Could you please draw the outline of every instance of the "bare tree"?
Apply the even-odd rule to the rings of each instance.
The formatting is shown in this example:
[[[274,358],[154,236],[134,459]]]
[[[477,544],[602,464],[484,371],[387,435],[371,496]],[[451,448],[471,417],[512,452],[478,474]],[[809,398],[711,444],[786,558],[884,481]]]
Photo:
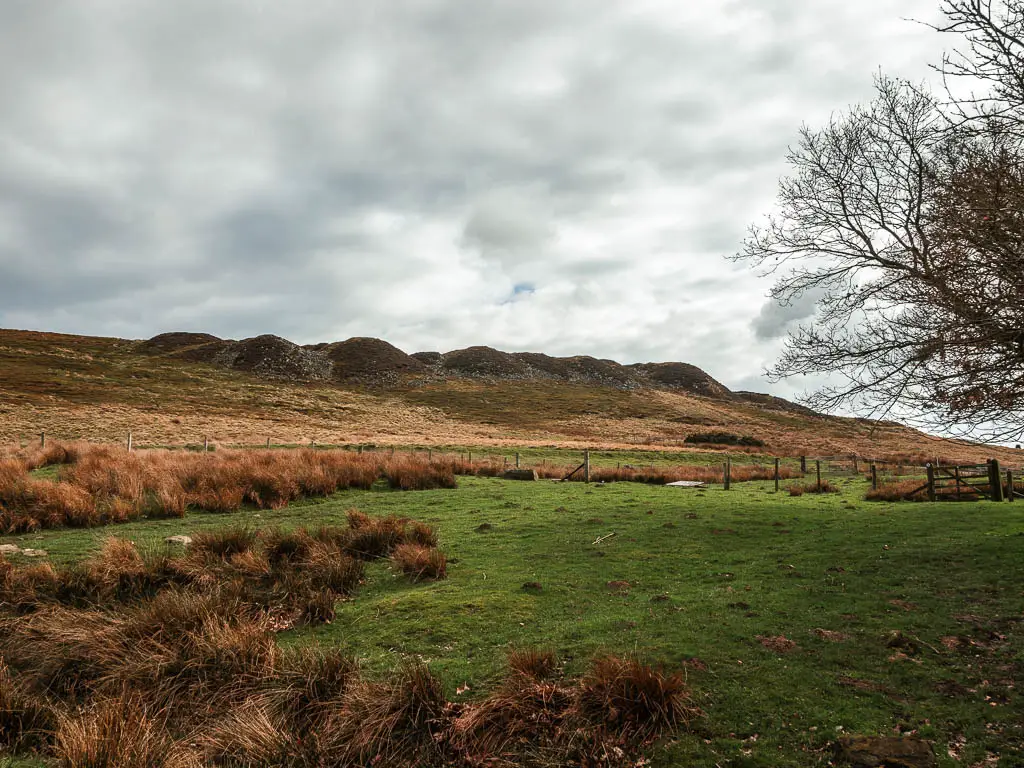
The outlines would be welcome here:
[[[879,77],[873,102],[857,107],[817,131],[805,127],[788,158],[792,173],[780,182],[777,214],[752,229],[738,257],[777,275],[771,296],[785,304],[809,292],[821,296],[813,323],[793,333],[772,373],[775,377],[825,373],[841,383],[818,390],[804,400],[813,407],[829,411],[843,406],[875,416],[891,413],[924,427],[1005,440],[1024,434],[1024,217],[1024,182],[1018,142],[1005,127],[1009,111],[976,115],[966,122],[963,109],[951,116],[935,98],[910,83]]]
[[[954,33],[963,37],[963,45],[944,56],[940,65],[936,66],[946,80],[950,111],[958,117],[960,122],[977,127],[979,118],[984,129],[990,129],[994,122],[1004,131],[1022,137],[1024,126],[1024,4],[1019,0],[945,0],[941,6],[948,22],[933,28],[941,32]],[[977,85],[986,89],[980,95],[970,90],[969,95],[954,95],[955,81],[967,82],[969,88]]]

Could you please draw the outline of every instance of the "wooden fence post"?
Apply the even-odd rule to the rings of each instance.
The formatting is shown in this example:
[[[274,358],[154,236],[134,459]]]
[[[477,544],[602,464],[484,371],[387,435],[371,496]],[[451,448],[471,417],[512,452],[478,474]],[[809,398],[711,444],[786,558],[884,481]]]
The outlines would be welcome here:
[[[855,454],[853,457],[853,470],[854,474],[858,474],[858,458]]]
[[[129,453],[132,452],[133,444],[133,438],[132,433],[133,432],[129,431],[127,439],[127,450]]]
[[[1015,494],[1014,488],[1013,473],[1009,468],[1006,472],[1007,486],[1007,500],[1013,503]]]
[[[800,456],[800,469],[801,473],[806,473],[807,469],[806,468],[806,456]]]
[[[815,460],[816,468],[816,486],[819,493],[821,492],[821,469],[820,460]]]
[[[724,490],[728,491],[731,487],[731,458],[727,458],[723,470],[723,480]]]
[[[266,440],[266,448],[269,449],[270,447],[271,441],[270,437],[267,437]]]
[[[471,451],[469,451],[468,454],[468,460],[471,464],[473,460]]]
[[[515,458],[515,468],[518,469],[520,468],[520,453],[516,451]]]
[[[584,450],[584,482],[589,484],[590,480],[590,454],[589,450]]]
[[[432,462],[432,448],[428,448],[428,462]]]
[[[1000,471],[999,463],[997,459],[990,459],[990,464],[991,494],[992,500],[999,502],[1003,501],[1002,475]]]
[[[954,467],[954,477],[956,485],[956,491],[955,496],[957,501],[961,500],[961,482],[960,469],[958,465]]]
[[[780,460],[777,456],[774,460],[774,486],[775,492],[779,492],[780,476]]]
[[[935,484],[934,467],[932,463],[926,463],[927,481],[927,490],[928,500],[933,503],[936,499]]]
[[[40,432],[40,446],[41,448],[45,448],[45,431],[41,431],[43,432]]]
[[[873,462],[870,466],[872,490],[877,490],[878,487],[877,470],[876,466]]]
[[[204,452],[208,452],[209,448],[209,440],[208,436],[204,436]]]

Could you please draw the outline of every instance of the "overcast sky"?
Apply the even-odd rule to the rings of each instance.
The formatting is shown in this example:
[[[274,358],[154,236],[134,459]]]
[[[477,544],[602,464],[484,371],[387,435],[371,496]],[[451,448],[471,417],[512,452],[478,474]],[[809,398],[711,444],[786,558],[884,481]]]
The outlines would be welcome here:
[[[810,309],[766,305],[767,281],[723,257],[737,251],[747,226],[771,210],[786,150],[803,122],[818,126],[833,112],[870,97],[874,72],[925,80],[948,39],[908,19],[936,20],[938,0],[717,0],[691,4],[673,0],[560,0],[339,2],[6,0],[0,6],[0,327],[144,338],[168,330],[196,330],[236,338],[271,332],[303,343],[376,335],[409,351],[444,351],[475,344],[561,355],[588,354],[624,362],[678,360],[695,363],[729,386],[790,395],[800,384],[768,386],[759,375],[779,351],[779,336]]]

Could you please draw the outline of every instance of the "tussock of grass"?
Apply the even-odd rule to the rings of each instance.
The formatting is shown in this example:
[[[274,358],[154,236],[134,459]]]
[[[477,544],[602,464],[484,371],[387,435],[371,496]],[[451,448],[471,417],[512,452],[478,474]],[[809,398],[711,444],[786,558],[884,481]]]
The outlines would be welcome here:
[[[327,723],[327,740],[323,750],[343,764],[373,764],[413,766],[438,764],[442,755],[441,743],[447,728],[446,702],[440,682],[424,665],[409,663],[398,670],[390,679],[376,681],[359,678],[347,687],[334,718]]]
[[[557,659],[554,652],[546,649],[526,648],[509,650],[507,657],[508,666],[511,672],[535,680],[544,680],[549,678],[557,671]]]
[[[51,707],[43,698],[29,694],[12,676],[0,657],[0,747],[12,752],[39,748],[45,744],[48,734],[54,729],[55,717]]]
[[[668,674],[642,663],[636,659],[607,656],[594,660],[580,685],[579,706],[581,715],[597,726],[603,725],[629,737],[647,741],[688,722],[698,711],[691,700],[681,673]]]
[[[435,547],[427,547],[419,544],[409,543],[397,546],[392,555],[393,560],[400,570],[414,582],[444,579],[447,575],[447,557]]]
[[[836,486],[826,480],[822,480],[820,487],[816,482],[812,482],[801,484],[791,484],[787,489],[790,496],[795,497],[801,496],[806,493],[811,494],[840,493],[840,489]]]

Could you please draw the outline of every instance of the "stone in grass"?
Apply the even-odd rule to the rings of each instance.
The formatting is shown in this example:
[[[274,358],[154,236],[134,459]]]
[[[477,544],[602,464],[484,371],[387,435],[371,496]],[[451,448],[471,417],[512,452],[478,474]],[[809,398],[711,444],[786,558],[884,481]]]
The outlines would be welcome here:
[[[21,551],[19,546],[14,544],[0,544],[0,555],[15,554],[19,553]]]
[[[476,532],[481,533],[488,532],[494,530],[494,525],[487,523],[482,523],[474,529]]]
[[[846,736],[839,739],[835,746],[838,758],[854,768],[935,768],[937,761],[931,745],[926,741],[913,737]]]
[[[185,535],[175,535],[166,538],[165,542],[169,544],[174,544],[188,547],[192,542],[192,537]]]
[[[510,480],[535,481],[539,479],[536,471],[532,469],[512,469],[504,472],[503,479]]]
[[[541,592],[543,588],[541,583],[534,581],[530,582],[527,582],[522,585],[522,590],[528,592],[537,593]]]
[[[20,554],[26,557],[43,557],[47,556],[47,551],[40,549],[22,549]]]

